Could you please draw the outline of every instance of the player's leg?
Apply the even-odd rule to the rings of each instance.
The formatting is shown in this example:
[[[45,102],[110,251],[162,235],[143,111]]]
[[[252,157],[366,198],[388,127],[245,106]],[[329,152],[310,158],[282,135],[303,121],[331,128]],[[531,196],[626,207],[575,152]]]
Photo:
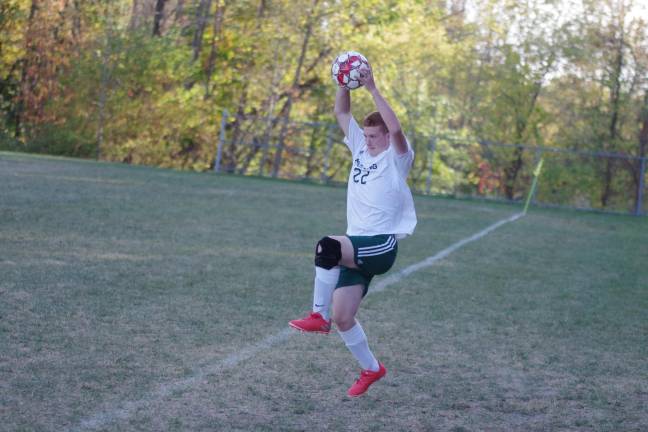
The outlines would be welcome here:
[[[355,317],[363,296],[364,286],[359,284],[350,286],[342,287],[336,289],[333,295],[333,318],[342,338],[349,349],[357,359],[363,369],[377,371],[379,368],[378,362],[369,348],[366,336],[360,324]]]
[[[333,295],[333,319],[339,330],[343,332],[351,329],[356,323],[355,316],[359,308],[363,296],[364,286],[360,284],[337,288]]]
[[[303,331],[321,333],[330,333],[330,307],[333,293],[340,274],[340,265],[355,267],[353,245],[347,236],[328,236],[321,239],[316,245],[315,258],[315,274],[312,312],[307,318],[290,321],[288,325]]]
[[[358,268],[355,262],[354,252],[354,248],[352,243],[348,236],[328,236],[331,238],[339,242],[341,247],[341,258],[339,264],[344,266],[348,268]]]
[[[369,386],[381,378],[387,373],[383,365],[378,362],[369,347],[366,335],[362,327],[355,317],[364,294],[364,285],[359,284],[337,288],[333,295],[333,318],[338,328],[340,335],[348,348],[361,366],[362,370],[360,377],[348,391],[348,395],[354,397],[365,393]]]
[[[344,266],[348,268],[357,268],[354,259],[354,254],[353,245],[347,236],[329,236],[321,239],[317,246],[315,260],[315,274],[313,304],[313,312],[320,313],[325,320],[330,320],[330,308],[333,292],[340,276],[340,266]],[[339,244],[339,256],[335,250],[336,255],[332,257],[327,261],[326,257],[327,253],[322,251],[328,246],[329,248],[338,247],[337,243],[334,247],[329,244],[336,242]]]

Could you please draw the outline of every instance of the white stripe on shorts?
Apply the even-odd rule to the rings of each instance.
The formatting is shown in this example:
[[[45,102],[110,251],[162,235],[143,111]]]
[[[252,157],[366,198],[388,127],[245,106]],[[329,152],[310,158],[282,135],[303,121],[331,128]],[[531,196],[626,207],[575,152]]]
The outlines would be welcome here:
[[[388,252],[394,249],[396,243],[395,239],[391,236],[391,241],[385,244],[379,248],[373,250],[359,251],[357,256],[360,257],[374,256],[383,254]]]
[[[373,246],[360,247],[358,248],[358,252],[369,252],[373,250],[380,249],[387,247],[388,247],[393,243],[395,239],[394,236],[390,236],[386,242],[382,244]]]

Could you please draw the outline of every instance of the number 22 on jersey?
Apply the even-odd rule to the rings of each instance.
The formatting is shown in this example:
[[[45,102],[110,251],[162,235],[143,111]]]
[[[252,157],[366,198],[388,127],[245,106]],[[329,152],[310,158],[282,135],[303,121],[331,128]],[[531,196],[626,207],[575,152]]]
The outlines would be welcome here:
[[[363,174],[361,169],[357,167],[354,168],[353,181],[356,183],[366,184],[366,179],[370,173],[369,169]]]

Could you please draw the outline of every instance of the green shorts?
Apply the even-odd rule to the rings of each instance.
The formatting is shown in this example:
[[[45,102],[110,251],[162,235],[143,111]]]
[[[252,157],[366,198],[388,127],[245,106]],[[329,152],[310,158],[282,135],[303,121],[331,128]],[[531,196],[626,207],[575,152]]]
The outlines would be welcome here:
[[[336,288],[359,284],[364,286],[363,297],[367,294],[369,285],[374,275],[378,275],[386,273],[393,265],[397,256],[398,244],[394,235],[385,234],[387,235],[365,236],[347,236],[350,240],[354,249],[354,261],[358,268],[348,268],[342,265],[340,274]]]

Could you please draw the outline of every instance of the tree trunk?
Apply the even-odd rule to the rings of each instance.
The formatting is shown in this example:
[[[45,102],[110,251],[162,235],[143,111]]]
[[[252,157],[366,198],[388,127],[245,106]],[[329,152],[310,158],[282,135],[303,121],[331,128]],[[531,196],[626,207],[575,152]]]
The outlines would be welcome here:
[[[81,9],[80,0],[73,0],[73,16],[72,35],[74,39],[77,49],[77,53],[80,53],[81,28],[81,13],[82,15]]]
[[[639,135],[639,140],[638,157],[640,158],[637,162],[637,168],[634,177],[634,181],[636,186],[635,201],[634,209],[640,209],[640,200],[642,199],[641,182],[640,176],[645,176],[646,172],[641,172],[642,161],[641,158],[646,158],[648,150],[648,90],[644,94],[644,98],[642,110],[641,110],[639,119],[642,126]],[[646,166],[645,162],[643,166]]]
[[[511,165],[504,169],[505,176],[504,187],[505,196],[510,200],[514,199],[515,195],[515,182],[517,178],[519,172],[523,165],[522,155],[524,150],[520,147],[516,147],[514,152],[514,156]]]
[[[111,51],[111,41],[113,37],[112,21],[109,17],[106,23],[105,40],[101,55],[100,77],[98,103],[98,120],[96,138],[96,160],[101,159],[104,142],[105,112],[109,88],[112,75],[112,68],[110,63]]]
[[[248,97],[250,75],[253,68],[253,60],[249,59],[243,68],[244,78],[244,83],[239,100],[234,128],[228,150],[228,164],[225,169],[229,172],[235,172],[239,161],[236,150],[241,134],[241,130],[242,124],[245,120],[244,115]],[[250,163],[265,141],[261,140],[261,142],[255,137],[253,140],[253,147],[248,153],[239,169],[240,173],[244,174],[247,170]],[[226,6],[226,0],[221,7],[219,0],[219,4],[214,22],[214,34],[220,34]],[[215,39],[213,39],[212,49],[209,61],[210,65],[208,69],[209,73],[205,89],[205,97],[208,97],[209,91],[209,80],[213,72],[215,62],[216,52]],[[256,22],[255,26],[257,33],[261,28],[262,20],[266,7],[266,0],[261,0],[257,9]],[[264,158],[267,154],[267,146],[264,150]]]
[[[478,51],[479,59],[479,65],[476,76],[471,74],[471,69],[467,73],[470,82],[473,83],[468,89],[467,95],[463,97],[463,109],[458,122],[458,129],[461,129],[465,126],[471,129],[475,129],[475,120],[478,116],[468,114],[467,117],[465,113],[473,113],[477,112],[477,106],[480,102],[479,97],[485,73],[486,66],[492,62],[493,39],[493,34],[490,30],[486,42],[486,46],[484,51]]]
[[[267,7],[267,1],[269,0],[260,0],[257,9],[257,14],[256,16],[257,20],[262,19],[264,14]],[[259,27],[260,26],[257,26],[257,30]]]
[[[183,18],[184,12],[184,0],[178,0],[174,16],[174,24],[179,22]]]
[[[196,27],[192,44],[193,52],[192,62],[194,62],[199,58],[202,47],[202,42],[204,31],[211,6],[212,0],[200,0],[199,6],[198,6],[196,14]]]
[[[418,148],[419,138],[413,126],[411,132],[408,137],[410,141],[412,148],[418,156],[419,160],[415,162],[420,162],[423,167],[427,166],[428,151],[420,152]],[[416,185],[422,176],[427,173],[423,170],[418,170],[412,169],[410,172],[411,184]],[[411,120],[409,125],[415,125],[414,124]]]
[[[164,9],[166,0],[156,0],[155,10],[153,28],[153,36],[161,36],[161,24],[164,17]]]
[[[135,30],[139,25],[139,4],[140,0],[133,0],[133,3],[131,11],[131,15],[128,28],[131,31]]]
[[[258,152],[261,148],[263,144],[259,141],[258,137],[253,137],[252,148],[245,157],[238,171],[239,174],[244,175],[246,174],[252,161]]]
[[[313,24],[315,14],[319,0],[313,0],[313,4],[309,13],[300,55],[296,69],[292,87],[288,94],[288,99],[285,106],[285,115],[274,160],[272,172],[272,176],[277,178],[282,161],[283,151],[285,144],[285,139],[288,128],[288,124],[293,103],[294,94],[298,90],[299,82],[301,78],[301,73],[313,28]]]
[[[279,97],[277,90],[281,79],[281,70],[283,70],[285,62],[285,51],[282,51],[281,58],[279,54],[280,46],[275,46],[273,74],[271,86],[271,93],[269,98],[266,119],[265,130],[260,142],[263,147],[263,152],[259,167],[258,174],[260,177],[263,173],[263,168],[267,159],[269,150],[271,132],[274,126],[273,119],[274,110]]]
[[[308,154],[306,162],[306,170],[304,176],[305,178],[309,179],[313,170],[313,161],[316,150],[317,137],[319,129],[317,126],[313,126],[309,142],[309,147]]]
[[[288,125],[290,117],[290,113],[292,108],[292,96],[288,96],[286,107],[286,113],[283,119],[274,159],[272,171],[272,177],[276,177],[278,176],[283,156],[283,150],[285,146],[285,140],[288,129]]]
[[[515,195],[515,183],[523,165],[523,161],[522,157],[523,153],[523,149],[519,147],[515,149],[512,163],[504,169],[505,176],[503,185],[506,198],[510,200],[514,199]],[[516,131],[515,138],[516,144],[523,144],[524,136],[528,125],[529,119],[533,112],[542,88],[542,81],[538,80],[535,85],[534,94],[533,92],[529,107],[523,115],[518,114],[516,121]]]
[[[234,173],[237,163],[236,148],[242,132],[242,125],[245,120],[245,107],[247,103],[247,84],[245,84],[239,100],[234,126],[234,130],[228,147],[227,156],[226,172]]]
[[[34,83],[30,83],[30,77],[27,70],[32,66],[31,62],[35,55],[35,45],[33,39],[33,31],[34,21],[39,9],[39,0],[32,0],[28,20],[26,27],[26,35],[25,39],[26,51],[25,55],[21,63],[21,80],[19,88],[19,93],[17,97],[18,103],[16,114],[16,129],[15,137],[21,137],[23,130],[24,119],[26,116],[27,106],[25,100],[31,92]]]
[[[640,116],[640,120],[642,127],[639,136],[639,157],[645,157],[648,150],[648,89],[644,95],[644,101]]]
[[[622,70],[624,61],[623,55],[624,39],[622,33],[617,40],[617,49],[615,62],[614,78],[613,88],[611,90],[611,96],[612,114],[609,127],[609,139],[604,142],[604,151],[614,151],[614,142],[617,136],[617,132],[620,106]],[[613,160],[609,157],[605,159],[604,178],[603,191],[601,197],[601,204],[604,209],[607,206],[612,192],[611,186],[613,175]]]
[[[106,59],[104,54],[101,76],[98,105],[98,121],[96,137],[96,159],[99,160],[102,154],[103,141],[104,137],[104,130],[105,108],[107,97],[107,84],[108,76],[105,71],[106,67],[105,63]]]
[[[207,65],[205,85],[205,90],[204,99],[208,98],[210,94],[209,87],[212,75],[213,75],[218,48],[217,43],[217,39],[219,39],[221,33],[223,20],[226,4],[224,1],[216,0],[218,2],[213,24],[213,32],[211,44],[211,49]]]

